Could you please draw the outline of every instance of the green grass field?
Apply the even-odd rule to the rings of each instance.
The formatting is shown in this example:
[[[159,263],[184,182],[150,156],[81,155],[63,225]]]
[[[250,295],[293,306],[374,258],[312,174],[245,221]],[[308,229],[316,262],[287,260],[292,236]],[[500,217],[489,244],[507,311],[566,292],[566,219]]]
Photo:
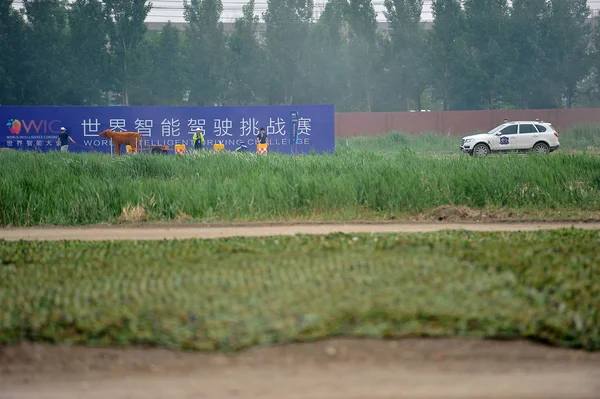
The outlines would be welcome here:
[[[252,154],[218,153],[189,154],[184,157],[140,156],[113,157],[103,154],[78,154],[15,152],[3,152],[0,173],[0,226],[75,225],[118,222],[122,220],[143,221],[256,221],[398,219],[428,213],[443,205],[460,206],[539,218],[564,217],[570,215],[596,215],[600,207],[600,157],[588,151],[571,154],[566,143],[575,142],[583,149],[592,148],[600,142],[599,130],[583,127],[561,136],[564,149],[546,156],[524,155],[493,156],[485,159],[475,159],[457,152],[457,138],[442,138],[430,135],[408,136],[397,134],[371,138],[356,138],[340,144],[335,154],[292,157],[273,153],[260,158]],[[445,151],[452,151],[455,156],[441,156]]]
[[[560,346],[600,350],[600,233],[595,231],[561,230],[529,233],[486,233],[448,232],[424,234],[333,235],[148,242],[0,242],[0,344],[28,341],[113,346],[148,345],[173,348],[232,351],[259,344],[305,341],[331,337],[373,337],[444,336],[530,339]],[[219,153],[190,154],[183,157],[141,156],[112,157],[102,154],[79,154],[2,152],[0,175],[0,221],[2,226],[73,225],[127,221],[247,221],[396,219],[425,214],[444,204],[548,218],[570,215],[597,215],[600,208],[600,158],[595,150],[600,144],[597,127],[580,127],[561,135],[562,150],[549,155],[503,155],[480,159],[457,153],[458,139],[431,135],[407,136],[396,133],[379,137],[338,140],[336,154],[294,157],[272,154],[262,158],[251,154]]]
[[[391,156],[353,152],[344,154],[295,158],[273,154],[267,157],[239,156],[232,154],[207,154],[182,158],[132,156],[115,159],[102,155],[5,153],[0,183],[1,225],[27,226],[40,225],[77,225],[117,221],[125,209],[139,205],[150,220],[175,220],[187,215],[195,220],[212,221],[317,219],[332,220],[378,219],[422,213],[442,205],[462,205],[477,209],[546,210],[567,212],[576,210],[593,211],[599,209],[600,193],[600,158],[592,155],[513,156],[482,159],[463,157],[444,159],[404,153]]]
[[[505,339],[524,338],[562,346],[600,350],[600,260],[598,231],[562,230],[529,233],[486,233],[448,232],[398,235],[392,234],[360,235],[298,236],[150,242],[0,242],[0,343],[13,344],[24,341],[115,346],[148,345],[175,348],[231,351],[254,345],[313,340],[330,337],[362,337],[385,338],[415,336],[487,337]]]
[[[450,136],[431,133],[416,135],[407,135],[400,132],[393,132],[386,135],[358,137],[336,140],[336,147],[341,151],[365,151],[392,155],[400,151],[410,151],[422,155],[460,156],[459,148],[461,137],[482,132],[466,133],[460,136]],[[559,132],[561,146],[560,153],[583,152],[600,154],[600,125],[579,125],[566,132]]]

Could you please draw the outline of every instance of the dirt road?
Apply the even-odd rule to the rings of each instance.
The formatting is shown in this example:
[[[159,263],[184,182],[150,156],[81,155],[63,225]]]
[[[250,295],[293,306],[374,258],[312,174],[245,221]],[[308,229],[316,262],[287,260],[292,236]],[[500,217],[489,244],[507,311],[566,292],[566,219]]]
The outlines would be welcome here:
[[[0,230],[0,239],[11,240],[112,240],[151,240],[201,238],[214,238],[238,236],[261,236],[305,234],[326,234],[338,232],[349,233],[373,233],[396,232],[403,233],[426,232],[463,229],[473,231],[531,231],[566,228],[591,229],[600,230],[600,223],[566,222],[553,222],[521,223],[517,222],[489,223],[371,223],[343,223],[249,224],[198,225],[183,224],[103,226],[99,227],[15,228],[8,228]]]
[[[399,341],[341,340],[252,349],[236,355],[213,355],[177,352],[155,349],[138,349],[128,350],[34,346],[0,348],[0,399],[101,399],[156,399],[160,398],[179,399],[203,398],[212,399],[250,398],[273,399],[410,399],[432,398],[525,399],[574,399],[600,398],[600,352],[595,354],[550,348],[525,342],[505,342],[447,339],[438,340],[407,339]]]

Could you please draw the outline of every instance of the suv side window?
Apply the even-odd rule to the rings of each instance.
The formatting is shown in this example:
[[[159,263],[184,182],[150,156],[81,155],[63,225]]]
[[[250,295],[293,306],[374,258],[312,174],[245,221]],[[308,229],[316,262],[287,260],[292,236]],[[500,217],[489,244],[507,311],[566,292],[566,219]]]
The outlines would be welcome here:
[[[539,132],[545,132],[546,130],[547,129],[543,126],[541,125],[537,125],[537,123],[535,126]]]
[[[521,124],[519,130],[519,134],[524,134],[537,133],[537,131],[533,124]]]
[[[508,126],[501,130],[501,134],[504,135],[517,134],[517,130],[518,126],[517,124],[513,125]]]

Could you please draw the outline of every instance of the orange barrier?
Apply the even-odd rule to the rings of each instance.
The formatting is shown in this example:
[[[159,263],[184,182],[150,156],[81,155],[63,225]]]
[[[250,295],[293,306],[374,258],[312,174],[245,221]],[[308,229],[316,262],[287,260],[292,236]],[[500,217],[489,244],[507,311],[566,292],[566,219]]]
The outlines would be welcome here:
[[[257,144],[257,154],[267,154],[268,152],[268,144],[259,144],[261,143]]]
[[[175,144],[175,154],[179,155],[183,155],[185,153],[186,149],[186,145],[184,144]]]

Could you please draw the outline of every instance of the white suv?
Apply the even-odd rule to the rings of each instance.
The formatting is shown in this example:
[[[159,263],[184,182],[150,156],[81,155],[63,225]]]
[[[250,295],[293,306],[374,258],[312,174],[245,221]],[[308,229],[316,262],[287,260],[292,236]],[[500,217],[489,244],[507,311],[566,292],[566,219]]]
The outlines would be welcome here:
[[[560,146],[557,132],[551,124],[546,122],[532,121],[515,121],[511,122],[507,122],[486,133],[463,137],[460,148],[464,152],[466,152],[473,156],[485,156],[495,152],[530,151],[538,153],[548,153],[557,150]]]

